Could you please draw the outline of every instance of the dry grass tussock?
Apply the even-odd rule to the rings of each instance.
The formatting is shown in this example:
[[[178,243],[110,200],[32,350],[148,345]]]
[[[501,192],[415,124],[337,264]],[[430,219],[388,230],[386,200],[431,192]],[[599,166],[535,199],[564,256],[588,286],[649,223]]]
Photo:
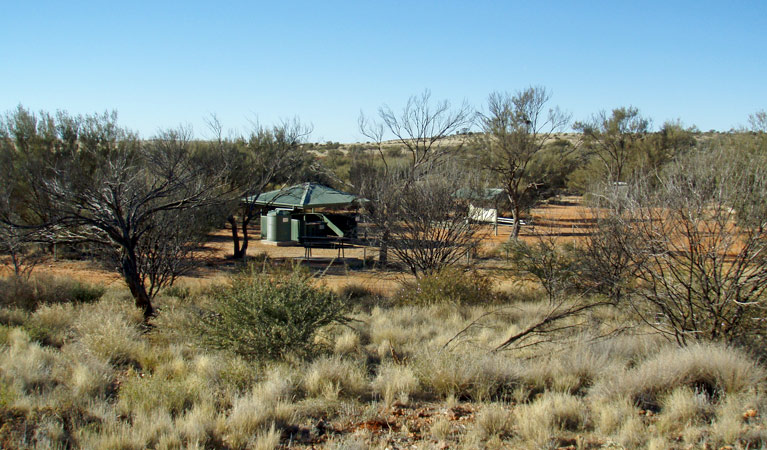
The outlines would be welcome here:
[[[296,447],[355,448],[415,447],[474,448],[640,448],[703,447],[764,448],[767,444],[765,369],[743,351],[714,343],[677,348],[638,324],[628,333],[604,336],[593,329],[572,328],[566,338],[515,351],[491,352],[493,347],[537,316],[546,306],[533,302],[501,304],[509,314],[491,314],[499,305],[376,306],[354,309],[349,325],[324,327],[316,336],[329,344],[304,358],[250,359],[225,349],[206,349],[177,323],[192,320],[209,302],[203,291],[178,292],[158,297],[159,316],[153,329],[147,329],[125,292],[113,289],[92,303],[50,303],[29,311],[10,308],[0,309],[0,419],[0,447],[21,448],[213,448],[224,449]],[[628,320],[618,312],[601,312],[593,320],[606,330]],[[482,316],[482,321],[454,345],[444,346],[452,337]]]
[[[596,392],[602,395],[611,396],[618,395],[627,396],[644,409],[658,411],[662,409],[664,397],[670,394],[677,389],[686,387],[696,394],[704,396],[708,401],[717,402],[729,395],[739,394],[753,389],[763,384],[765,380],[765,370],[745,353],[735,348],[717,344],[696,344],[682,348],[667,346],[634,367],[624,371],[615,371],[615,377],[596,387]]]

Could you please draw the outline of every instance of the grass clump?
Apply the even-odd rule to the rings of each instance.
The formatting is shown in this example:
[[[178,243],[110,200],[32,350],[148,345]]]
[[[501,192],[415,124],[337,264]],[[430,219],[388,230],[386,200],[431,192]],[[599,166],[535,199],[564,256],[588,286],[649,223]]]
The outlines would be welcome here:
[[[120,390],[118,406],[120,411],[125,414],[146,415],[154,411],[163,411],[175,416],[189,409],[202,398],[205,390],[201,383],[193,379],[166,378],[158,375],[149,375],[137,374],[130,369]]]
[[[357,283],[350,283],[345,285],[338,290],[339,296],[355,307],[365,311],[370,311],[374,307],[378,305],[385,304],[386,300],[383,294],[378,290],[363,284]]]
[[[77,344],[89,353],[114,365],[121,366],[137,366],[142,359],[151,354],[143,337],[141,329],[142,317],[138,309],[134,308],[130,303],[120,298],[104,299],[95,304],[83,308],[78,319],[74,323],[74,338]]]
[[[552,392],[545,392],[532,403],[521,405],[515,410],[516,422],[520,436],[529,441],[542,446],[555,435],[563,431],[576,431],[584,428],[588,425],[589,413],[585,403],[581,398],[564,393]]]
[[[260,273],[252,268],[233,277],[230,285],[213,290],[210,307],[201,313],[197,328],[203,343],[212,348],[228,350],[247,359],[266,358],[279,359],[288,356],[308,356],[317,348],[313,338],[319,329],[332,323],[345,322],[345,306],[341,299],[330,290],[316,286],[309,275],[296,271],[288,273],[280,272],[272,274]]]
[[[765,376],[764,370],[746,354],[738,349],[715,344],[698,344],[682,348],[668,347],[655,356],[644,361],[620,380],[616,380],[615,390],[624,395],[628,395],[641,408],[656,411],[660,411],[664,405],[664,398],[675,390],[684,387],[688,388],[693,392],[705,396],[709,401],[716,402],[728,395],[737,394],[748,390],[764,382]]]
[[[477,414],[473,431],[481,441],[487,441],[495,437],[502,438],[511,436],[513,432],[514,419],[512,414],[509,409],[501,404],[494,403],[486,406]]]
[[[373,298],[382,296],[377,291],[369,287],[359,283],[350,283],[343,286],[339,291],[339,295],[350,300],[355,302],[369,297],[373,297]]]
[[[343,397],[353,397],[361,395],[367,389],[368,385],[364,369],[360,364],[336,356],[331,357],[323,357],[313,362],[308,368],[303,380],[303,385],[308,397],[318,397],[333,400]]]
[[[386,363],[379,366],[378,373],[372,385],[374,392],[381,395],[386,405],[391,405],[396,400],[404,404],[407,404],[411,396],[418,391],[419,385],[419,381],[414,372],[410,367],[390,363]]]
[[[28,311],[34,311],[40,305],[62,303],[89,303],[94,302],[101,298],[105,291],[104,287],[80,282],[72,279],[44,276],[36,276],[31,278],[9,277],[0,279],[0,307],[16,307]]]
[[[493,281],[490,277],[475,270],[465,271],[459,268],[447,267],[435,273],[424,276],[416,280],[403,283],[403,287],[395,294],[394,302],[399,305],[416,306],[424,306],[444,304],[467,305],[476,305],[496,302],[498,296],[493,287]]]
[[[470,399],[475,401],[502,400],[510,397],[512,392],[521,382],[519,366],[514,361],[493,355],[476,356],[478,355],[445,352],[428,354],[419,354],[415,362],[415,372],[421,384],[425,390],[439,398],[446,398],[453,397],[464,400]]]
[[[274,429],[281,429],[291,424],[296,418],[295,406],[288,400],[281,398],[270,397],[259,389],[256,389],[248,395],[236,398],[225,422],[219,425],[218,433],[222,434],[225,441],[231,448],[254,447],[255,440],[264,442],[263,434],[274,434]],[[273,442],[274,438],[268,440]]]

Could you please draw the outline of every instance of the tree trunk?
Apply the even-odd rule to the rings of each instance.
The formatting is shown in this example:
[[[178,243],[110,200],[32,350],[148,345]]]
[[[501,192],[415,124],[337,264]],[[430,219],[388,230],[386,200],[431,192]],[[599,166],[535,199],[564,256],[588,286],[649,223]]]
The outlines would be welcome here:
[[[11,258],[13,267],[14,268],[14,272],[16,279],[20,279],[21,277],[21,271],[20,262],[19,262],[17,253],[15,249],[11,248],[10,253]]]
[[[251,217],[243,216],[241,225],[242,237],[241,241],[238,232],[238,227],[236,219],[232,216],[227,219],[232,227],[232,235],[234,246],[233,259],[242,259],[246,257],[249,242],[248,227]]]
[[[518,240],[520,229],[520,210],[518,202],[512,202],[512,214],[513,222],[512,231],[509,237],[509,241],[515,240],[514,241]]]
[[[234,216],[230,216],[226,219],[230,224],[232,229],[233,249],[233,258],[237,259],[242,257],[241,253],[240,242],[238,232],[238,227],[236,219]]]
[[[242,238],[241,253],[240,258],[245,258],[247,255],[247,251],[249,242],[249,238],[248,229],[250,218],[244,217],[242,223]]]
[[[144,319],[147,321],[154,316],[155,312],[150,299],[140,275],[135,254],[132,250],[127,252],[122,259],[122,273],[125,281],[135,301],[135,306],[143,310]]]
[[[382,235],[379,250],[379,263],[381,267],[385,267],[388,263],[388,250],[389,232],[385,230]]]

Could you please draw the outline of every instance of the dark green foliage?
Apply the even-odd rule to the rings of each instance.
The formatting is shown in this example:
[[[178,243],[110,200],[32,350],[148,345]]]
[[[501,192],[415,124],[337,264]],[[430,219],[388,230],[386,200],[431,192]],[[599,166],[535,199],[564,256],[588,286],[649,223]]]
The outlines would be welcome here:
[[[490,277],[475,270],[466,271],[455,267],[446,267],[438,272],[422,276],[418,280],[405,283],[394,298],[395,303],[402,305],[419,306],[442,304],[472,305],[492,303],[498,300],[498,295],[493,288],[493,282]]]
[[[574,146],[568,141],[560,139],[556,139],[543,148],[530,162],[529,171],[529,175],[531,179],[542,180],[531,194],[534,197],[528,204],[537,204],[535,200],[545,198],[565,188],[566,188],[568,176],[577,168],[578,160],[574,152]]]
[[[249,270],[233,277],[230,285],[213,290],[210,310],[203,311],[200,318],[198,330],[203,343],[212,348],[228,350],[247,359],[266,358],[279,359],[289,355],[308,356],[315,350],[314,335],[321,328],[332,323],[345,322],[344,312],[346,307],[342,299],[326,288],[317,287],[309,275],[296,271],[290,273],[280,272],[273,274],[260,273],[252,265]]]
[[[650,120],[642,116],[637,107],[622,107],[613,109],[609,116],[604,110],[593,116],[590,120],[582,122],[576,122],[572,128],[582,132],[585,146],[595,158],[601,162],[608,175],[608,182],[624,182],[629,174],[628,164],[642,152],[642,146],[650,128]]]

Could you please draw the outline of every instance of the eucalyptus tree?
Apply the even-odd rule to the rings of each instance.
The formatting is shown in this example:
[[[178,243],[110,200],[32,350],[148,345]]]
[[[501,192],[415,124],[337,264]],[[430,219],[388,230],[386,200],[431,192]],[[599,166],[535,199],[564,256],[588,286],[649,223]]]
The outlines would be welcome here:
[[[136,306],[142,309],[147,319],[154,314],[152,299],[162,287],[173,283],[178,275],[191,268],[192,253],[211,225],[208,221],[225,190],[223,180],[196,164],[191,153],[191,131],[184,128],[164,131],[148,141],[141,141],[135,134],[117,127],[115,123],[95,120],[95,128],[86,126],[81,136],[81,147],[74,156],[51,168],[51,174],[43,182],[54,212],[50,226],[58,233],[65,232],[76,238],[97,243],[110,250],[117,260],[118,268],[135,300]]]
[[[754,113],[749,116],[749,122],[751,130],[758,133],[767,133],[767,111],[761,110]]]
[[[585,146],[602,164],[608,175],[609,183],[626,182],[626,168],[631,158],[641,151],[641,146],[650,130],[651,121],[642,116],[636,107],[621,107],[613,109],[609,117],[606,112],[602,111],[593,116],[590,120],[575,123],[573,127],[582,133]]]
[[[19,230],[34,229],[50,241],[86,242],[100,246],[114,261],[135,301],[147,319],[154,314],[152,299],[162,287],[173,283],[178,275],[191,268],[194,252],[216,215],[216,206],[226,192],[225,184],[218,171],[199,163],[192,151],[191,130],[185,128],[163,131],[149,140],[141,140],[136,134],[118,126],[116,113],[73,117],[61,112],[55,117],[43,113],[37,117],[20,108],[11,115],[12,146],[5,149],[6,160],[16,168],[16,198],[25,202],[24,214],[2,214],[3,225]]]
[[[542,182],[530,168],[532,162],[555,137],[557,132],[563,131],[569,123],[570,116],[557,107],[547,108],[551,95],[544,87],[530,87],[514,94],[494,92],[488,96],[488,111],[481,115],[481,123],[484,134],[479,135],[479,156],[478,161],[482,168],[494,174],[503,187],[511,205],[513,221],[513,228],[509,239],[516,239],[519,233],[521,212],[528,203],[532,194]]]

